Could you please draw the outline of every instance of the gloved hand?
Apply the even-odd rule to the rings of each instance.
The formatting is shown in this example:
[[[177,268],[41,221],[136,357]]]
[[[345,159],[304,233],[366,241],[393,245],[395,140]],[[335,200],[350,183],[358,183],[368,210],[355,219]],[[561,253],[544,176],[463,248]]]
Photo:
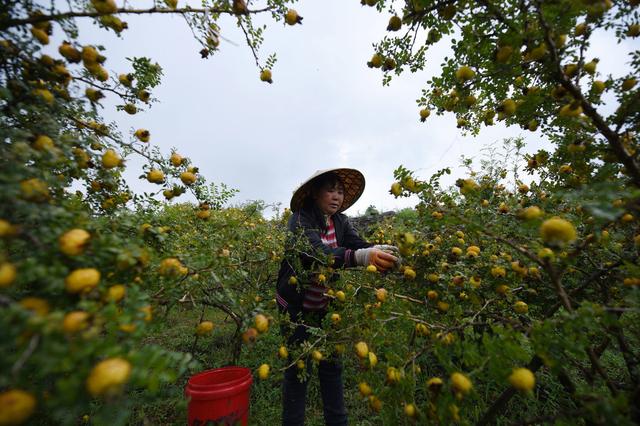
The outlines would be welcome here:
[[[374,247],[369,248],[359,249],[355,251],[355,260],[357,265],[364,266],[373,265],[380,270],[386,270],[391,268],[398,260],[398,258],[384,251]]]

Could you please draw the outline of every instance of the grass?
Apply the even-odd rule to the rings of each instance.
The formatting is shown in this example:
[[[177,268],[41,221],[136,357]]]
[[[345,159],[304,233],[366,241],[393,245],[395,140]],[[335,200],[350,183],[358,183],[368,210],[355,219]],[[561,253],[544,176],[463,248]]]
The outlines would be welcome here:
[[[180,378],[175,384],[166,387],[149,402],[148,395],[134,395],[133,402],[135,408],[131,423],[146,425],[184,425],[187,415],[187,402],[182,392],[189,377],[197,372],[229,365],[234,338],[235,324],[220,311],[212,309],[206,311],[204,317],[216,324],[212,335],[199,339],[194,346],[194,329],[200,318],[201,311],[190,306],[181,305],[171,310],[165,319],[158,319],[156,332],[143,343],[156,344],[171,350],[190,352],[199,363],[199,367]],[[252,346],[244,346],[238,364],[255,370],[264,362],[272,363],[272,376],[263,382],[255,376],[251,391],[250,414],[250,425],[281,425],[281,373],[274,371],[282,367],[281,363],[275,363],[274,351],[282,344],[279,332],[273,327]],[[509,425],[514,421],[543,416],[553,417],[558,411],[575,408],[570,398],[554,376],[544,369],[538,372],[535,396],[517,395],[510,401],[506,411],[494,424]],[[343,357],[344,373],[345,401],[349,414],[349,424],[364,425],[389,424],[390,420],[375,416],[358,392],[355,372],[359,369],[355,357]],[[306,425],[313,426],[324,425],[321,399],[317,373],[314,369],[307,391]],[[467,406],[472,418],[479,419],[496,397],[505,389],[497,383],[495,387],[487,388],[484,395],[475,395],[473,404]],[[624,380],[626,373],[624,363],[618,351],[606,350],[601,359],[602,365],[614,380]],[[397,417],[390,423],[397,424],[412,424],[402,417],[401,407],[394,411]],[[569,369],[579,387],[583,383],[576,369]]]

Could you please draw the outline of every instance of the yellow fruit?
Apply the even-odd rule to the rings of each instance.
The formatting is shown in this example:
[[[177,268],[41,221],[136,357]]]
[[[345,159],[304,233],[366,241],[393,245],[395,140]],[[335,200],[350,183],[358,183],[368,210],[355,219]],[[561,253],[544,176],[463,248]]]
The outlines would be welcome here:
[[[41,180],[37,178],[34,178],[26,180],[20,182],[20,187],[21,193],[23,198],[29,201],[38,202],[43,202],[50,198],[49,190],[47,184]]]
[[[405,415],[410,418],[414,418],[415,417],[417,412],[416,409],[415,405],[410,403],[405,405],[404,410]]]
[[[128,103],[124,105],[123,110],[130,115],[135,115],[137,112],[138,111],[136,106],[134,104]]]
[[[491,267],[491,275],[496,278],[501,277],[505,277],[506,273],[506,270],[502,267],[495,266],[497,267]]]
[[[45,135],[39,135],[36,139],[33,144],[34,149],[41,151],[45,151],[50,150],[54,148],[54,144],[53,140],[49,137]]]
[[[296,277],[295,276],[291,276],[288,281],[289,284],[292,285],[296,285],[298,281]]]
[[[397,31],[401,28],[402,24],[400,17],[393,15],[389,20],[389,22],[387,28],[388,31]]]
[[[211,211],[209,210],[199,210],[196,214],[198,218],[205,220],[208,219],[211,215]]]
[[[429,273],[427,277],[428,281],[434,283],[438,282],[439,278],[439,275],[434,273]]]
[[[574,241],[577,236],[574,226],[568,221],[558,217],[555,217],[544,221],[540,228],[540,234],[542,238],[546,243],[556,245],[562,245]]]
[[[88,312],[82,311],[75,311],[69,313],[65,315],[63,322],[63,330],[67,333],[71,334],[76,333],[85,329],[88,327],[88,320],[90,316]]]
[[[628,78],[624,80],[623,81],[621,87],[622,90],[625,91],[631,90],[637,83],[637,80],[634,78]]]
[[[369,265],[366,267],[366,271],[369,272],[373,273],[377,272],[377,269],[375,265]]]
[[[269,377],[270,371],[270,366],[267,364],[262,364],[258,369],[258,376],[261,380],[265,380]]]
[[[459,393],[464,394],[469,393],[473,386],[471,380],[463,374],[458,372],[454,372],[451,376],[451,383],[453,390]]]
[[[316,362],[318,362],[322,360],[323,359],[323,355],[320,351],[316,350],[314,350],[311,355],[313,360]]]
[[[516,368],[509,377],[509,381],[512,386],[516,389],[520,391],[530,391],[534,388],[535,384],[535,376],[529,369],[525,368]]]
[[[541,209],[539,207],[535,206],[530,206],[521,211],[519,215],[522,219],[527,220],[527,221],[536,219],[540,217],[543,213]]]
[[[340,301],[340,302],[344,302],[346,300],[346,296],[344,292],[340,290],[335,293],[336,299]]]
[[[438,301],[437,304],[437,309],[441,312],[446,312],[449,310],[450,306],[448,303],[442,301]]]
[[[59,239],[59,247],[61,251],[65,254],[69,256],[75,256],[81,254],[84,250],[91,236],[86,230],[80,229],[73,229],[63,234]]]
[[[438,298],[438,294],[437,292],[433,290],[429,290],[427,293],[427,296],[429,300],[435,300]]]
[[[369,364],[371,368],[375,367],[377,365],[378,361],[377,355],[374,352],[370,351],[369,350],[368,356]]]
[[[27,297],[23,299],[18,303],[25,309],[31,311],[35,314],[41,316],[47,315],[50,309],[49,305],[47,301],[43,299],[35,297]]]
[[[292,26],[296,24],[301,23],[302,17],[299,16],[296,10],[290,9],[286,12],[285,17],[285,21],[287,24]]]
[[[263,314],[259,314],[255,316],[254,321],[256,330],[260,333],[263,333],[267,331],[269,327],[269,322],[268,318],[264,315]]]
[[[186,185],[192,185],[196,180],[197,179],[195,174],[187,171],[188,172],[185,172],[181,173],[180,178],[182,182]]]
[[[394,182],[391,187],[390,193],[396,197],[401,195],[402,193],[402,187],[400,183],[398,182]]]
[[[594,93],[598,94],[602,93],[605,89],[606,87],[604,82],[599,80],[595,80],[592,85],[592,89]]]
[[[107,149],[102,157],[102,164],[104,168],[109,169],[117,167],[121,164],[122,160],[118,153],[112,149]]]
[[[0,219],[0,238],[3,238],[12,236],[16,233],[16,229],[15,228],[9,221],[2,219]]]
[[[91,3],[96,10],[98,12],[102,14],[111,14],[117,12],[117,6],[114,0],[91,0]]]
[[[150,138],[150,133],[148,130],[144,129],[137,129],[134,134],[136,138],[137,138],[142,142],[149,142]]]
[[[587,24],[585,23],[581,23],[575,26],[574,33],[576,36],[580,36],[585,34],[588,28]]]
[[[12,263],[8,262],[2,262],[0,265],[0,288],[5,288],[11,285],[15,280],[17,274],[16,267]]]
[[[120,74],[118,77],[119,82],[123,85],[127,87],[131,87],[133,78],[133,76],[129,74]]]
[[[108,288],[106,296],[106,300],[116,302],[118,302],[124,298],[126,294],[126,288],[124,285],[120,284],[116,284]]]
[[[379,413],[382,407],[382,403],[380,399],[373,395],[369,395],[369,404],[372,410]]]
[[[404,270],[403,274],[406,279],[411,280],[415,279],[416,275],[416,273],[413,269],[406,267]]]
[[[168,257],[170,258],[163,259],[158,269],[158,274],[166,276],[173,276],[184,275],[189,272],[182,263],[182,262],[174,257]]]
[[[425,336],[429,334],[429,330],[426,324],[422,323],[418,323],[415,327],[416,334],[420,335],[421,336]]]
[[[197,325],[196,330],[196,334],[200,336],[206,335],[211,333],[214,327],[214,324],[210,321],[202,321]]]
[[[333,324],[337,324],[340,323],[341,319],[341,316],[337,313],[333,313],[330,318]]]
[[[462,66],[457,70],[455,74],[457,79],[462,82],[465,82],[474,78],[475,77],[475,73],[470,67],[466,66]]]
[[[49,36],[46,31],[35,27],[32,27],[30,30],[32,35],[42,44],[45,45],[49,44]]]
[[[386,300],[388,293],[388,291],[387,290],[383,288],[380,288],[375,290],[376,299],[380,302],[384,302]]]
[[[519,313],[520,314],[524,314],[528,312],[528,306],[525,302],[521,301],[517,301],[513,306],[515,312]]]
[[[152,169],[148,172],[147,176],[147,180],[152,183],[159,183],[157,184],[164,182],[165,178],[164,174],[161,170],[157,169]]]
[[[288,351],[286,347],[281,345],[278,351],[278,356],[283,359],[287,359],[288,357]]]
[[[255,328],[251,327],[245,331],[242,336],[242,340],[247,344],[249,344],[253,343],[257,340],[258,336],[258,332]]]
[[[629,223],[634,221],[635,217],[631,214],[630,213],[626,213],[619,219],[624,223]]]
[[[182,164],[184,159],[183,158],[181,155],[175,152],[171,154],[170,161],[174,167],[178,167]]]
[[[82,268],[75,270],[68,275],[65,280],[65,285],[66,291],[73,294],[87,292],[96,287],[100,280],[100,272],[94,268]]]
[[[543,43],[538,46],[534,48],[527,54],[526,59],[530,60],[531,61],[539,61],[544,58],[547,52],[547,48],[545,43]]]
[[[371,387],[365,382],[362,382],[358,384],[358,389],[360,393],[363,397],[367,397],[367,396],[371,395],[372,391]]]
[[[380,68],[383,64],[383,58],[380,54],[376,53],[375,53],[367,64],[370,68]]]
[[[260,76],[260,80],[264,82],[273,83],[271,70],[267,69],[265,69],[261,71]]]
[[[81,58],[81,53],[70,44],[67,42],[63,42],[60,46],[58,50],[61,55],[71,63],[76,63],[80,62]]]
[[[419,111],[420,119],[423,123],[430,115],[430,110],[425,108]]]
[[[584,71],[591,75],[593,75],[595,72],[598,60],[593,60],[591,62],[585,63],[583,67]]]
[[[364,359],[368,356],[369,351],[368,347],[366,343],[362,341],[359,342],[355,344],[355,349],[356,353],[359,358]]]
[[[514,114],[516,110],[516,102],[511,99],[507,99],[502,102],[501,106],[501,110],[506,116],[510,116]]]
[[[452,247],[451,252],[452,255],[457,256],[461,255],[463,250],[458,247]]]
[[[0,393],[0,425],[5,426],[19,425],[24,423],[31,417],[35,410],[36,404],[36,400],[34,396],[27,392],[17,389],[12,389]]]
[[[103,396],[108,397],[120,393],[130,376],[132,368],[131,364],[127,360],[117,357],[113,357],[102,361],[93,367],[86,381],[86,385],[87,389],[92,396],[97,397]]]

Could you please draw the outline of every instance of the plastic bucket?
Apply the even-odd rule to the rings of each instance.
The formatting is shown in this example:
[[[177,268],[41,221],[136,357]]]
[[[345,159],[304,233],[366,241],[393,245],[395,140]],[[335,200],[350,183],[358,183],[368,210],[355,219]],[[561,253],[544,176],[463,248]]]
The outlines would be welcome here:
[[[250,368],[231,366],[205,371],[192,376],[189,380],[185,389],[185,395],[190,399],[188,407],[188,425],[193,426],[203,426],[207,424],[224,425],[241,425],[246,426],[248,421],[250,389],[253,380]]]

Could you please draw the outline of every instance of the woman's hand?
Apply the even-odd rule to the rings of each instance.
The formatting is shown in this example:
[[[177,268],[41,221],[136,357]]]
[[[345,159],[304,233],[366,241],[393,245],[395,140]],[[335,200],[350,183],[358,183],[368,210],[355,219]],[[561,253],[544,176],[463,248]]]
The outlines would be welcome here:
[[[355,256],[356,264],[362,266],[374,265],[378,269],[382,271],[392,268],[397,263],[399,259],[383,250],[373,247],[369,248],[359,249],[355,251]]]

